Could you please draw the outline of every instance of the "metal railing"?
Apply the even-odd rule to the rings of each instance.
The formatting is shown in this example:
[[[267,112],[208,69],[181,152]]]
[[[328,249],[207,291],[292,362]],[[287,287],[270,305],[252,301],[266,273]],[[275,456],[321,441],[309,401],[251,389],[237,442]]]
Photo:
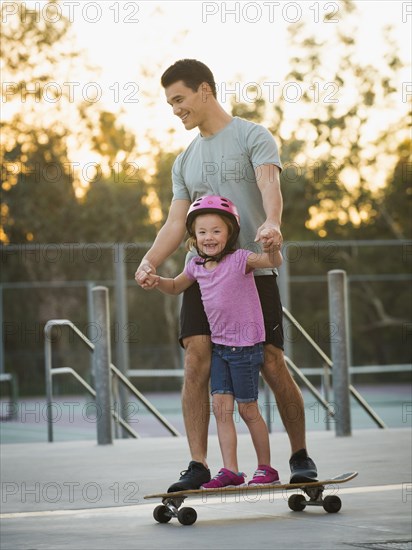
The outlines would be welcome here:
[[[283,312],[287,318],[303,336],[310,345],[322,359],[328,370],[333,370],[333,362],[305,330],[290,312],[283,306]],[[387,428],[386,424],[370,406],[352,384],[349,384],[349,391],[356,400],[372,419],[380,428]]]
[[[287,308],[283,307],[283,313],[287,318],[303,336],[309,344],[317,353],[323,361],[323,369],[301,369],[286,355],[284,356],[286,364],[294,376],[298,377],[310,392],[326,411],[327,415],[326,429],[330,428],[328,420],[332,417],[336,417],[336,412],[329,402],[329,374],[333,369],[333,362],[305,330]],[[184,369],[129,369],[126,374],[131,377],[158,377],[156,376],[184,377]],[[387,428],[386,424],[372,408],[352,384],[348,384],[347,388],[350,393],[367,413],[380,429]],[[320,374],[323,378],[324,395],[321,394],[305,375],[305,370],[310,374]],[[266,420],[270,433],[271,431],[270,390],[266,383],[264,387],[266,402]],[[353,367],[348,369],[349,373],[353,370],[360,373],[360,368]],[[403,364],[401,370],[406,370],[407,366]]]
[[[0,384],[3,384],[8,387],[9,393],[8,409],[4,417],[0,416],[2,420],[14,420],[17,416],[18,390],[18,384],[16,375],[12,373],[0,373]]]
[[[104,336],[96,347],[70,320],[50,320],[45,327],[45,349],[48,439],[53,442],[53,424],[51,416],[52,398],[52,377],[56,374],[72,374],[96,400],[96,406],[100,407],[103,419],[97,422],[97,436],[99,444],[112,443],[112,425],[110,419],[110,414],[131,437],[140,437],[112,408],[113,375],[144,404],[151,413],[175,436],[181,435],[135,387],[127,377],[142,372],[127,370],[125,375],[111,363],[110,336],[108,302],[108,289],[102,286],[93,288],[94,314]],[[324,362],[324,396],[317,390],[304,374],[286,354],[285,361],[290,371],[297,376],[327,412],[327,418],[336,417],[336,435],[351,435],[349,396],[349,391],[380,428],[387,428],[383,421],[349,382],[348,337],[346,328],[346,273],[341,270],[329,271],[330,313],[335,319],[339,337],[332,347],[333,362],[321,349],[285,307],[283,311],[288,320],[294,325]],[[79,375],[71,368],[52,368],[52,345],[51,331],[55,325],[67,325],[82,340],[93,354],[94,362],[92,372],[95,377],[96,391]],[[328,401],[329,375],[327,369],[333,369],[334,394],[339,408],[339,415],[335,415],[335,411]],[[270,431],[270,411],[267,411],[268,427]],[[270,391],[265,385],[265,393]],[[329,422],[325,428],[329,429]]]
[[[47,411],[48,437],[49,442],[53,442],[53,423],[51,415],[52,406],[53,386],[52,379],[54,375],[63,374],[72,374],[92,396],[96,398],[96,391],[73,369],[69,367],[59,368],[52,368],[52,329],[56,326],[68,326],[80,339],[93,354],[95,346],[70,320],[64,319],[59,320],[51,320],[47,322],[44,329],[45,341],[45,363],[46,377]],[[182,435],[168,421],[122,373],[110,362],[110,372],[119,379],[127,388],[163,425],[174,437]],[[112,411],[112,416],[132,437],[136,438],[140,437],[137,433],[116,411]]]

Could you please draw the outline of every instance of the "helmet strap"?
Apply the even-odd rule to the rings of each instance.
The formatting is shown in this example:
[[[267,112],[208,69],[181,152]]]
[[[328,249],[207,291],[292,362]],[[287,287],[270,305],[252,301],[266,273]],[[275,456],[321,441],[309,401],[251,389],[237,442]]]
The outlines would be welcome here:
[[[239,230],[235,230],[229,237],[224,248],[220,253],[215,256],[209,256],[202,253],[199,249],[197,245],[196,239],[194,237],[194,246],[198,254],[202,259],[204,261],[196,261],[196,264],[201,265],[205,265],[209,261],[214,261],[218,263],[227,255],[233,253],[236,249],[236,244],[239,234]]]
[[[213,261],[217,263],[223,260],[226,255],[231,254],[235,252],[234,243],[230,241],[233,239],[229,239],[229,240],[226,244],[225,248],[220,253],[215,256],[209,256],[203,253],[199,250],[197,246],[195,246],[199,256],[201,257],[203,261],[196,261],[196,265],[205,265],[209,261]]]

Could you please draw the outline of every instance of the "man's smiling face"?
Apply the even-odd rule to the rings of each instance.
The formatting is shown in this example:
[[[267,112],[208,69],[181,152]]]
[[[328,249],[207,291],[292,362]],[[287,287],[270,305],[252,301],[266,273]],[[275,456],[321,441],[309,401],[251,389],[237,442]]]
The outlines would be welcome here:
[[[205,94],[203,85],[200,85],[196,92],[185,85],[183,81],[178,81],[168,86],[165,90],[166,98],[168,103],[173,109],[173,113],[181,119],[186,129],[189,130],[202,125],[202,123],[205,118],[205,112],[207,103],[205,100]]]

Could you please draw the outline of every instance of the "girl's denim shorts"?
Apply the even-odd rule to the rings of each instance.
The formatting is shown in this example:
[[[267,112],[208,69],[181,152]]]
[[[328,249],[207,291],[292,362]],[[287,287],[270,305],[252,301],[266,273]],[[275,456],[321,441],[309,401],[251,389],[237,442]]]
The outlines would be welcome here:
[[[232,394],[237,402],[248,402],[257,401],[258,395],[259,373],[263,363],[264,357],[263,343],[258,343],[252,346],[245,346],[235,347],[218,344],[212,344],[211,383],[211,391],[212,395],[217,393],[224,394]]]

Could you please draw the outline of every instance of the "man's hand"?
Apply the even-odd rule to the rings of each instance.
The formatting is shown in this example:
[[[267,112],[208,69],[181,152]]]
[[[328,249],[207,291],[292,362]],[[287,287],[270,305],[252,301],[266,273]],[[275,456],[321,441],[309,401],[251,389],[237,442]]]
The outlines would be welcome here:
[[[151,263],[144,259],[137,270],[135,274],[135,280],[143,289],[148,290],[154,289],[158,284],[158,277],[156,277],[156,269]]]
[[[283,240],[279,225],[270,222],[266,222],[261,226],[259,227],[256,235],[255,242],[261,242],[263,247],[265,251],[272,247],[280,248],[282,244]]]

